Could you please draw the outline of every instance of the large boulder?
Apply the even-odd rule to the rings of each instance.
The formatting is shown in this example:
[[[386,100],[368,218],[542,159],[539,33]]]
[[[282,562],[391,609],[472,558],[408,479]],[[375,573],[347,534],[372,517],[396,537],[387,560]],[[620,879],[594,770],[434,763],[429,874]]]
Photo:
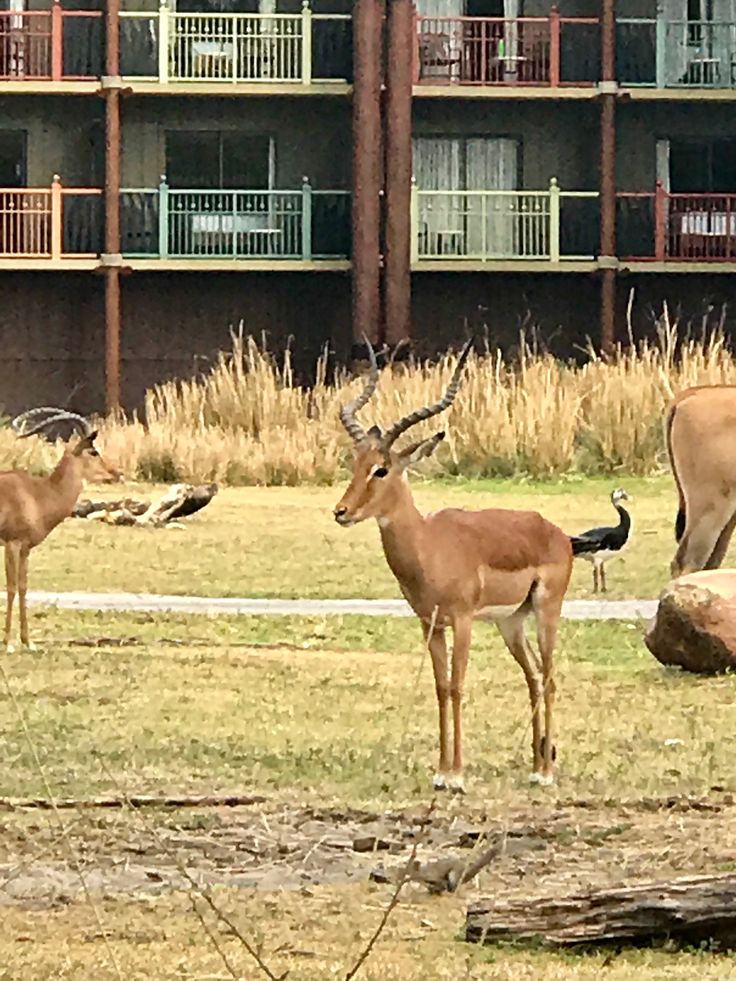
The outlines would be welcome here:
[[[736,668],[736,570],[725,569],[699,572],[683,576],[669,583],[661,595],[656,616],[649,624],[645,638],[646,645],[657,660],[666,665],[677,665],[688,671],[707,674],[721,673]]]

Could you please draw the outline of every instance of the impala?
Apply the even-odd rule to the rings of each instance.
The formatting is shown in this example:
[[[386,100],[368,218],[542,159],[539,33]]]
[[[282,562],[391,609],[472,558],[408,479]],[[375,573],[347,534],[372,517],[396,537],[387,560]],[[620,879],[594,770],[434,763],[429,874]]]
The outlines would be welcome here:
[[[361,395],[340,410],[341,421],[356,445],[352,480],[333,512],[337,523],[347,527],[369,518],[377,519],[385,556],[403,594],[420,620],[432,661],[439,712],[439,764],[433,781],[435,788],[463,791],[462,703],[473,621],[479,619],[496,623],[508,649],[522,668],[528,688],[532,714],[533,783],[552,784],[554,767],[553,712],[555,693],[553,655],[562,603],[571,576],[572,552],[569,536],[535,512],[494,509],[475,511],[449,508],[424,516],[416,509],[406,476],[407,468],[433,453],[445,436],[443,431],[396,450],[396,440],[416,424],[439,414],[453,403],[472,341],[463,349],[449,385],[440,401],[404,416],[384,433],[376,425],[365,431],[355,416],[367,403],[377,387],[379,375],[374,351],[368,346],[372,371]],[[529,614],[535,616],[541,664],[525,635],[524,625]],[[448,712],[451,702],[453,721],[453,740],[451,754]],[[453,632],[452,658],[448,657],[446,630]]]
[[[70,421],[81,435],[74,443],[67,446],[53,472],[49,476],[35,477],[23,470],[0,471],[0,537],[5,549],[6,593],[7,597],[4,641],[7,652],[13,650],[10,640],[13,604],[17,593],[19,604],[21,645],[32,647],[29,637],[26,603],[29,551],[43,541],[58,524],[70,515],[77,501],[85,480],[117,480],[121,475],[104,460],[94,446],[96,434],[84,418],[74,413],[49,407],[30,410],[14,419],[12,425],[19,437],[24,438],[40,432],[57,423]]]
[[[701,386],[687,389],[677,395],[667,414],[666,421],[667,449],[680,500],[675,525],[675,535],[679,546],[670,568],[673,577],[700,570],[719,568],[724,558],[736,523],[736,386]]]

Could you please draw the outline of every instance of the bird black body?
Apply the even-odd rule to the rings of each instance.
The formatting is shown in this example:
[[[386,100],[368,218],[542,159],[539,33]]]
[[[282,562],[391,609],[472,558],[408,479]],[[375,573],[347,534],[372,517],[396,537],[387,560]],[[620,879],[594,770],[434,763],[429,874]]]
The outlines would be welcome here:
[[[611,501],[619,516],[619,524],[615,526],[597,527],[576,536],[569,536],[574,556],[583,558],[593,563],[593,580],[594,592],[598,591],[599,579],[602,591],[606,592],[605,563],[620,554],[628,542],[632,524],[630,514],[619,504],[619,500],[630,500],[629,496],[622,489],[618,488],[611,494]]]

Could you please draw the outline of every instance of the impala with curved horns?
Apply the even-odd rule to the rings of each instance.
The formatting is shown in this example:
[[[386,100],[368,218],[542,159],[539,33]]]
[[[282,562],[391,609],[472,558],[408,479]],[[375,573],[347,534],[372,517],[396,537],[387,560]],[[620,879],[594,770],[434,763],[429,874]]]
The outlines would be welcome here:
[[[21,644],[30,648],[26,603],[29,551],[44,540],[59,523],[71,515],[85,481],[107,481],[120,479],[120,473],[102,458],[94,445],[96,433],[85,418],[69,411],[50,407],[39,407],[17,416],[10,424],[20,439],[45,431],[59,423],[70,422],[80,437],[65,448],[60,460],[51,474],[44,477],[33,476],[23,470],[0,471],[0,537],[5,549],[6,592],[7,596],[4,639],[6,650],[13,651],[10,641],[13,605],[17,593],[19,603]]]
[[[414,425],[441,413],[451,405],[459,388],[462,372],[473,341],[464,347],[444,396],[437,402],[406,415],[384,433],[376,426],[364,431],[355,414],[366,405],[377,387],[379,375],[375,354],[368,344],[371,372],[362,393],[339,411],[342,423],[356,445],[352,481],[333,512],[339,525],[349,526],[371,517],[377,519],[385,556],[403,594],[420,620],[432,660],[439,711],[439,765],[433,781],[436,789],[463,790],[462,719],[463,690],[474,618],[495,622],[509,650],[522,669],[528,688],[532,714],[533,783],[552,783],[554,770],[553,719],[554,698],[553,655],[563,598],[572,572],[572,552],[569,536],[535,512],[495,509],[474,512],[451,508],[423,516],[416,507],[405,475],[408,466],[432,454],[444,437],[443,431],[396,450],[395,441]],[[523,623],[531,613],[535,618],[541,663],[526,637]],[[453,631],[453,649],[450,663],[446,642],[446,630]],[[448,709],[452,704],[453,738],[451,754]]]
[[[666,439],[669,458],[679,497],[679,505],[675,523],[675,535],[678,547],[670,568],[673,577],[705,569],[719,568],[726,554],[736,523],[736,386],[702,386],[686,389],[678,394],[669,409],[666,418]]]

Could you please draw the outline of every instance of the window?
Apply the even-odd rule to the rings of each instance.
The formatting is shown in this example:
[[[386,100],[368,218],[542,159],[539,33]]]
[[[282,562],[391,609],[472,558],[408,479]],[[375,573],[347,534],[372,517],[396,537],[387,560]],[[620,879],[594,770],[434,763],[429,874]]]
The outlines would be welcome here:
[[[273,140],[267,135],[232,131],[174,131],[166,134],[166,172],[169,185],[173,188],[265,190],[272,186],[273,162]]]

